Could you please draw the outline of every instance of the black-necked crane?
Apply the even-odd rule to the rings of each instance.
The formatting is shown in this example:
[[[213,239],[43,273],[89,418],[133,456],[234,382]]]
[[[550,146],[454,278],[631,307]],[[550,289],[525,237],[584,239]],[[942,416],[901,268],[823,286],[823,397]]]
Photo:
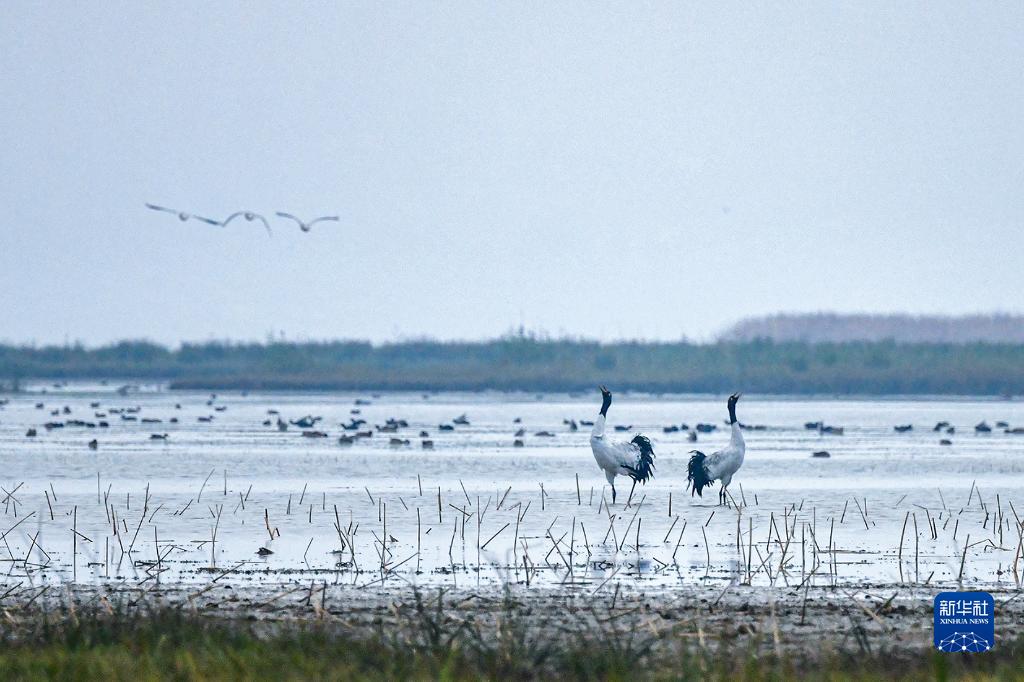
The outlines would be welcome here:
[[[262,222],[268,234],[272,236],[272,232],[269,224],[265,217],[257,213],[249,211],[239,211],[230,215],[223,221],[222,225],[227,226],[232,221],[239,217],[244,218],[247,222],[258,221]]]
[[[332,222],[339,222],[340,218],[337,216],[326,216],[318,217],[307,222],[292,214],[278,211],[276,215],[280,217],[289,219],[297,223],[302,232],[309,232],[314,225],[319,222],[331,221]]]
[[[190,219],[196,219],[211,225],[218,226],[223,225],[218,221],[175,209],[160,206],[148,203],[145,203],[146,207],[152,210],[168,213],[176,216],[180,221],[184,222]]]
[[[706,487],[710,487],[715,480],[720,481],[719,504],[725,504],[727,489],[733,477],[743,464],[745,453],[745,443],[739,423],[736,417],[736,404],[741,396],[738,392],[728,397],[728,406],[731,434],[728,446],[708,456],[702,452],[694,450],[688,464],[688,479],[692,492],[702,497],[702,490]]]
[[[617,496],[614,481],[617,476],[622,475],[631,477],[634,489],[637,482],[646,483],[654,474],[654,462],[655,454],[650,441],[646,436],[637,435],[629,442],[608,440],[605,436],[605,426],[608,410],[612,402],[612,393],[605,387],[601,385],[602,404],[599,414],[594,423],[590,441],[593,453],[598,466],[604,471],[607,479],[612,488],[613,504]]]

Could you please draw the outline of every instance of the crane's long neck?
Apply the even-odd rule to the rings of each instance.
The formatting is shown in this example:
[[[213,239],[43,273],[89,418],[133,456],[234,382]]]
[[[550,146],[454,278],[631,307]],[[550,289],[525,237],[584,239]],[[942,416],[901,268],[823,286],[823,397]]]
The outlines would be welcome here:
[[[603,396],[602,405],[598,416],[595,421],[592,431],[592,439],[598,439],[603,438],[606,420],[607,412],[611,404],[612,399],[610,394],[604,394]]]
[[[733,446],[745,448],[745,444],[741,429],[737,421],[732,421],[731,426],[730,445]]]
[[[736,405],[734,401],[730,401],[728,404],[728,408],[730,420],[731,433],[730,438],[730,444],[735,447],[745,448],[744,440],[742,435],[742,431],[736,415]]]

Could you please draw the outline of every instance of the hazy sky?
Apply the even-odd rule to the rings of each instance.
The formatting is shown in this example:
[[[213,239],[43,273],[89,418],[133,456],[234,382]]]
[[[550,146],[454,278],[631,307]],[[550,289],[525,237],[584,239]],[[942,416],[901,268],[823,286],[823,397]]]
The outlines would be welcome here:
[[[1024,3],[735,3],[433,3],[5,2],[0,8],[0,340],[102,342],[141,336],[168,343],[212,338],[261,339],[273,330],[294,338],[488,338],[516,326],[601,338],[708,338],[729,322],[753,314],[812,310],[937,312],[1020,311],[1024,288]],[[242,220],[223,229],[147,211],[146,200],[221,218],[240,208],[342,216],[306,235],[275,219],[273,238]]]

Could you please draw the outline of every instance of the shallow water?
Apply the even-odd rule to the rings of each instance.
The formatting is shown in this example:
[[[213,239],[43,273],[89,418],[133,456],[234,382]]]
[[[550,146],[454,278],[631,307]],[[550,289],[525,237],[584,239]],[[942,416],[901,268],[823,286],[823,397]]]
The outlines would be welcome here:
[[[740,421],[767,429],[746,432],[747,459],[729,490],[740,508],[715,507],[717,487],[701,500],[685,492],[688,450],[713,451],[727,442],[724,397],[617,395],[608,422],[651,436],[658,457],[656,478],[630,495],[628,480],[619,478],[619,503],[608,511],[609,489],[590,452],[587,426],[573,433],[563,419],[592,419],[600,402],[597,396],[481,394],[222,394],[209,406],[209,394],[171,392],[152,385],[122,397],[106,385],[32,386],[0,408],[0,454],[7,585],[78,582],[274,582],[311,579],[358,584],[408,581],[423,585],[563,584],[595,589],[611,579],[655,585],[750,582],[756,585],[847,584],[1011,585],[1024,570],[1017,513],[1024,513],[1024,435],[974,433],[976,422],[1024,424],[1024,402],[1002,400],[845,400],[744,396],[739,407]],[[390,417],[407,420],[410,427],[340,446],[337,439],[354,408],[372,426]],[[315,414],[330,438],[304,438],[297,426],[283,432],[262,423],[273,408],[288,420]],[[685,432],[664,434],[663,425],[718,423],[719,430],[689,444]],[[110,428],[43,428],[45,421],[98,421],[104,412]],[[844,436],[820,435],[803,427],[806,421],[845,427]],[[109,409],[128,407],[162,423],[124,421]],[[446,433],[437,429],[463,413],[471,423]],[[931,431],[940,419],[957,426],[952,437]],[[519,425],[527,430],[522,449],[511,447]],[[419,431],[427,430],[436,447],[422,450]],[[410,440],[410,446],[388,445],[391,435]],[[893,425],[910,423],[914,431],[897,434]],[[829,450],[829,459],[811,458],[815,450]],[[168,433],[167,441],[149,440],[152,433]],[[50,415],[68,405],[71,414]]]

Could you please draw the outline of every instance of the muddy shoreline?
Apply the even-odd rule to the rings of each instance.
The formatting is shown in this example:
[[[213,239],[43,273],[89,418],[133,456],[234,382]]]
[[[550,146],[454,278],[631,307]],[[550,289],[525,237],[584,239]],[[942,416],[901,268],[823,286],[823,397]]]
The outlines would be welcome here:
[[[607,629],[641,634],[656,641],[688,639],[697,647],[713,649],[724,646],[806,654],[894,649],[925,652],[931,649],[933,598],[941,590],[881,585],[856,589],[809,587],[802,589],[759,588],[740,585],[644,589],[624,583],[606,585],[599,590],[570,588],[415,588],[408,584],[370,588],[312,580],[240,587],[229,583],[128,585],[70,585],[34,588],[0,600],[0,608],[10,624],[63,619],[93,608],[115,613],[178,608],[212,621],[255,623],[264,628],[311,626],[337,629],[358,637],[401,632],[427,613],[449,629],[468,622],[485,631],[500,629],[502,621],[514,620],[545,640],[575,638]],[[1011,625],[1024,621],[1024,599],[1020,590],[995,591],[997,632],[1013,637]]]

